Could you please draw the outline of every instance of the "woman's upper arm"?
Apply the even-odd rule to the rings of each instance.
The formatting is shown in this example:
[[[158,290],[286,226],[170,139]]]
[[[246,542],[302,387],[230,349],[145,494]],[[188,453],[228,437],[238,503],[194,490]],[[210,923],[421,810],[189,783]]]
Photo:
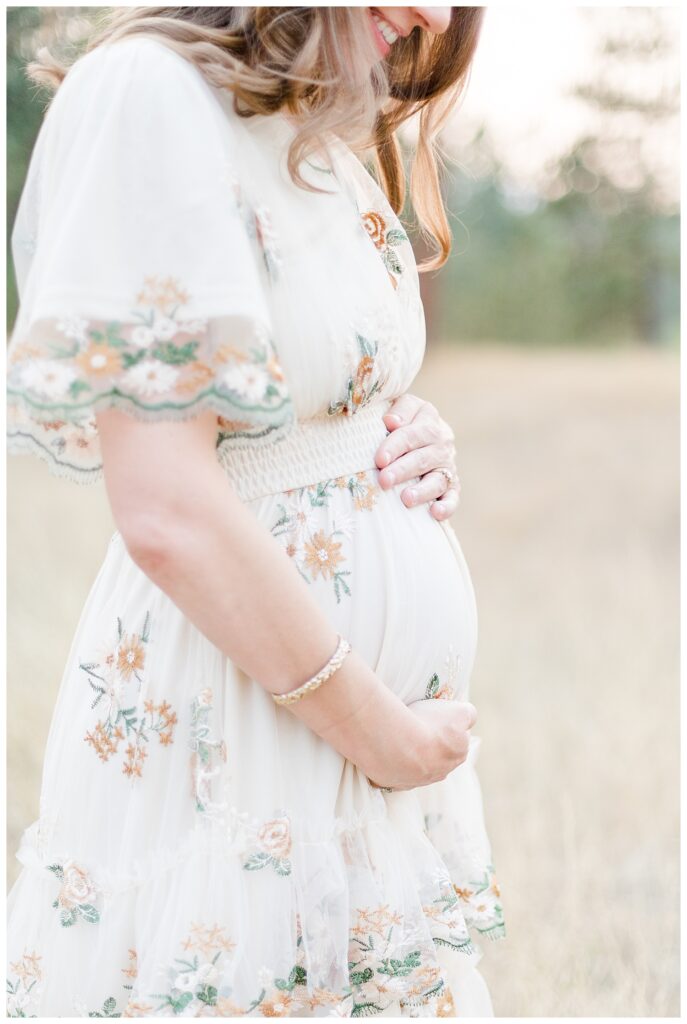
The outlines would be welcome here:
[[[46,114],[30,190],[23,194],[13,237],[14,250],[30,243],[33,258],[22,263],[20,305],[8,352],[8,450],[31,451],[46,459],[52,471],[83,483],[103,475],[103,459],[120,509],[120,480],[130,481],[128,502],[151,496],[160,469],[188,443],[209,451],[212,430],[245,435],[286,432],[296,420],[286,377],[277,355],[262,259],[232,185],[235,177],[247,174],[240,139],[199,71],[159,41],[134,36],[83,55],[69,71]],[[143,452],[154,459],[154,480],[146,479]],[[157,442],[164,436],[176,442],[166,447]]]
[[[162,545],[164,536],[172,530],[177,519],[192,516],[194,496],[202,486],[205,474],[221,472],[215,456],[217,417],[213,410],[205,410],[188,419],[145,422],[117,408],[107,408],[96,414],[107,491],[115,523],[131,552],[139,552]]]

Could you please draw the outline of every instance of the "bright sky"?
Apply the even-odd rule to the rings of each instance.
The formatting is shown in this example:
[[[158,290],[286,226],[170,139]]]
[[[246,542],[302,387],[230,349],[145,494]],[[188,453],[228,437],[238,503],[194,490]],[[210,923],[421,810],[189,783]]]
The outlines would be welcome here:
[[[611,19],[614,28],[637,25],[627,18],[627,8],[608,8],[604,11],[550,4],[533,7],[487,6],[482,32],[465,98],[454,113],[444,135],[444,142],[469,169],[471,158],[470,142],[479,123],[484,122],[497,152],[518,184],[536,186],[544,162],[565,152],[595,116],[585,104],[565,93],[576,82],[594,80],[598,73],[598,60],[595,56],[601,27]],[[669,131],[661,124],[646,142],[647,157],[656,163],[657,172],[665,179],[667,191],[679,196],[679,140],[676,125]],[[663,17],[674,18],[675,51],[669,60],[662,60],[661,70],[651,67],[652,81],[646,82],[646,67],[636,67],[631,61],[620,65],[625,84],[635,84],[641,92],[652,93],[671,80],[679,81],[679,10],[663,8]]]

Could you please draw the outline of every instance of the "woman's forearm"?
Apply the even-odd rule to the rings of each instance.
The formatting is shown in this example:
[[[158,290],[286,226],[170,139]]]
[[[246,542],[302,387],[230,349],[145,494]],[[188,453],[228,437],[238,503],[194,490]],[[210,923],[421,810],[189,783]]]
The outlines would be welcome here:
[[[105,475],[114,516],[132,560],[166,593],[192,623],[243,672],[271,692],[287,692],[304,682],[325,664],[336,648],[338,635],[280,544],[233,492],[217,459],[198,443],[197,431],[188,424],[139,424],[113,409],[99,415],[99,427],[106,454]],[[382,682],[354,649],[333,676],[317,690],[288,708],[340,752],[370,773],[404,749],[411,760],[425,727]],[[140,446],[153,443],[156,434],[161,434],[157,460],[146,458]],[[165,467],[165,444],[173,439],[169,473]],[[132,465],[131,451],[138,451],[145,474]],[[140,438],[139,446],[124,437],[133,432]]]

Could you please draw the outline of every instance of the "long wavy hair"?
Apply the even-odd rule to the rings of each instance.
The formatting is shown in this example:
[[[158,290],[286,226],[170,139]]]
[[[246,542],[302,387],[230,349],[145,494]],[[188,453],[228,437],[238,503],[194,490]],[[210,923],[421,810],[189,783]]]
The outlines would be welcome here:
[[[288,170],[295,183],[309,187],[299,174],[299,163],[325,142],[330,131],[360,154],[371,150],[377,178],[396,214],[402,214],[408,185],[396,129],[412,115],[420,115],[410,174],[410,198],[420,232],[435,250],[420,266],[421,271],[443,266],[451,250],[451,236],[440,185],[437,134],[466,86],[483,19],[483,7],[452,7],[449,28],[442,34],[432,34],[417,27],[406,37],[399,37],[384,60],[380,60],[369,27],[369,8],[341,7],[134,7],[109,9],[82,52],[89,52],[99,45],[136,34],[154,35],[197,66],[212,84],[232,90],[236,112],[243,116],[287,112],[298,126],[288,152]],[[57,90],[70,65],[56,59],[44,45],[25,69],[27,76],[35,82]]]

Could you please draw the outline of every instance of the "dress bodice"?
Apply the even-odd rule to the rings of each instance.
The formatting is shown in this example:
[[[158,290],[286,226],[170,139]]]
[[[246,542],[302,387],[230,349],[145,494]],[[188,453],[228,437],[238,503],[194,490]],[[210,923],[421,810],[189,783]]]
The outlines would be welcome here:
[[[370,403],[392,399],[408,389],[423,360],[425,337],[417,270],[410,241],[384,194],[357,156],[338,138],[301,164],[301,174],[316,192],[293,183],[285,159],[296,128],[284,115],[241,117],[235,112],[231,92],[209,83],[198,68],[157,39],[138,35],[98,47],[75,61],[48,109],[33,154],[12,237],[21,303],[8,355],[11,448],[29,449],[46,458],[54,471],[82,481],[99,478],[101,467],[95,411],[113,404],[149,419],[186,416],[203,407],[217,410],[217,447],[273,443],[311,418],[352,417]]]

